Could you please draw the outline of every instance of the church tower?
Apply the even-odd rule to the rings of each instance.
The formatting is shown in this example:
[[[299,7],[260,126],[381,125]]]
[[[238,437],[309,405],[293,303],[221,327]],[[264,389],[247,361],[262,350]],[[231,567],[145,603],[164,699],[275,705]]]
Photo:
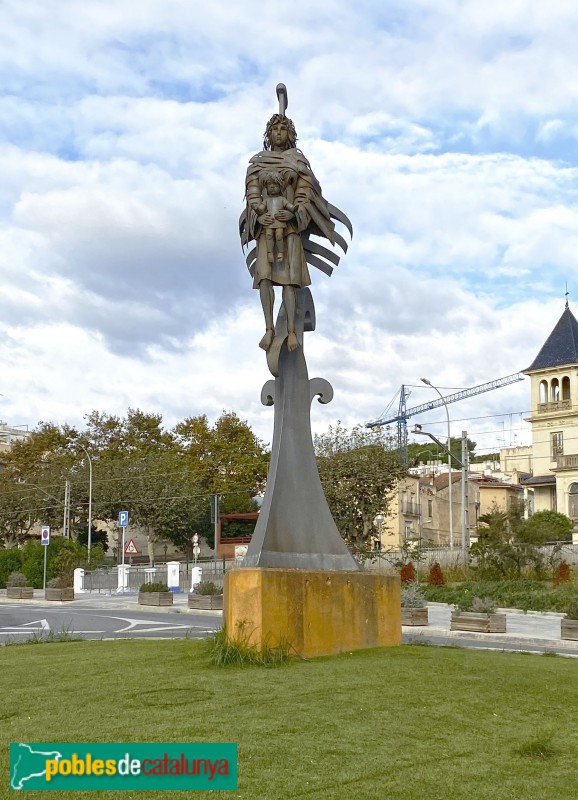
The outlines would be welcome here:
[[[578,322],[566,303],[564,312],[531,365],[523,372],[531,378],[531,416],[528,420],[532,426],[534,476],[523,483],[534,488],[534,511],[555,510],[565,514],[578,524]]]

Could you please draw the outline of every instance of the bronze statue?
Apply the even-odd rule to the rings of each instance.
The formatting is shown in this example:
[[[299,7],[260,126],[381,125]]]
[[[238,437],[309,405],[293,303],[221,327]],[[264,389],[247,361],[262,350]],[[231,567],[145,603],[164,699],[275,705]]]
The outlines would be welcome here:
[[[352,232],[351,224],[345,215],[327,202],[305,156],[296,147],[297,136],[292,121],[285,116],[287,94],[284,84],[278,84],[279,112],[268,121],[262,151],[251,158],[246,177],[246,207],[240,219],[240,233],[243,247],[254,239],[255,247],[247,254],[246,263],[253,277],[253,287],[259,289],[265,320],[266,332],[260,343],[266,354],[268,367],[275,380],[266,381],[260,398],[265,405],[274,406],[274,421],[270,468],[261,510],[243,565],[292,569],[357,570],[359,566],[347,548],[334,522],[319,478],[311,434],[310,405],[315,396],[322,403],[329,403],[334,395],[331,385],[322,378],[309,379],[304,350],[304,334],[315,330],[316,322],[308,263],[330,275],[340,256],[309,237],[320,237],[347,250],[347,243],[335,230],[333,219],[340,221]],[[273,316],[275,286],[282,286],[282,303],[275,322]]]
[[[332,218],[338,219],[352,232],[350,221],[343,214],[324,199],[320,186],[305,156],[296,146],[297,138],[293,122],[285,116],[287,105],[287,93],[284,84],[279,84],[276,89],[279,100],[279,113],[273,115],[267,124],[262,151],[251,158],[246,177],[246,208],[240,218],[240,232],[243,246],[255,239],[256,245],[247,257],[247,264],[253,277],[253,287],[259,290],[266,330],[259,344],[264,350],[269,351],[276,334],[273,318],[274,302],[274,286],[282,286],[282,303],[286,319],[287,330],[286,337],[288,351],[300,346],[295,326],[296,306],[296,289],[308,286],[311,282],[307,262],[331,275],[332,268],[326,261],[338,264],[340,258],[333,252],[309,239],[310,235],[326,238],[332,245],[338,244],[346,252],[347,244],[336,231]]]

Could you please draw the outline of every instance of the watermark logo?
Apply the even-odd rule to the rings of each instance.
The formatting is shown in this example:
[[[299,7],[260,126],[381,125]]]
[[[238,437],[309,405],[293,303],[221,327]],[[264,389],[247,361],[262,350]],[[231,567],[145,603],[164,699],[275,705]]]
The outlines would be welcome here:
[[[10,743],[10,789],[15,790],[174,790],[233,790],[237,788],[237,745],[232,743],[116,743],[112,744],[94,743]]]

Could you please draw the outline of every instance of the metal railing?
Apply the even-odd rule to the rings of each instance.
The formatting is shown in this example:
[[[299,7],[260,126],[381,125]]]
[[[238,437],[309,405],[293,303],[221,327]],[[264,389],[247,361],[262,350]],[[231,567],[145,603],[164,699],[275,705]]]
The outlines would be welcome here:
[[[117,567],[111,568],[100,568],[90,571],[85,571],[84,578],[84,587],[85,591],[112,595],[118,593],[119,580]],[[165,563],[152,568],[140,565],[128,567],[127,572],[127,593],[138,593],[141,585],[148,582],[158,582],[167,583],[167,567]],[[225,572],[237,565],[235,560],[220,561],[200,562],[196,565],[202,569],[202,582],[210,581],[222,589]],[[189,592],[191,588],[191,569],[195,566],[193,562],[181,562],[179,573],[179,586],[182,592]]]

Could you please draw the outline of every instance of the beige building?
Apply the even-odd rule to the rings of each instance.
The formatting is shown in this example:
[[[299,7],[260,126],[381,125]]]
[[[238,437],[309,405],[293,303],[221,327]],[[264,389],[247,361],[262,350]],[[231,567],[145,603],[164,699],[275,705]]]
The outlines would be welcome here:
[[[424,546],[448,545],[450,537],[449,512],[449,473],[426,476],[408,475],[399,482],[398,491],[391,504],[390,515],[382,525],[381,544],[382,549],[396,550],[407,541],[420,542]],[[452,472],[452,520],[454,547],[460,547],[462,539],[462,511],[461,472]],[[474,534],[479,507],[479,482],[470,476],[468,484],[469,535]]]
[[[522,482],[524,486],[532,488],[534,493],[534,511],[555,510],[567,515],[578,524],[578,323],[567,303],[562,316],[531,365],[524,372],[531,378],[531,415],[528,420],[532,427],[532,442],[533,477]]]
[[[492,512],[495,509],[505,512],[512,510],[515,506],[524,502],[524,488],[520,485],[489,479],[484,479],[479,482],[479,517]]]

